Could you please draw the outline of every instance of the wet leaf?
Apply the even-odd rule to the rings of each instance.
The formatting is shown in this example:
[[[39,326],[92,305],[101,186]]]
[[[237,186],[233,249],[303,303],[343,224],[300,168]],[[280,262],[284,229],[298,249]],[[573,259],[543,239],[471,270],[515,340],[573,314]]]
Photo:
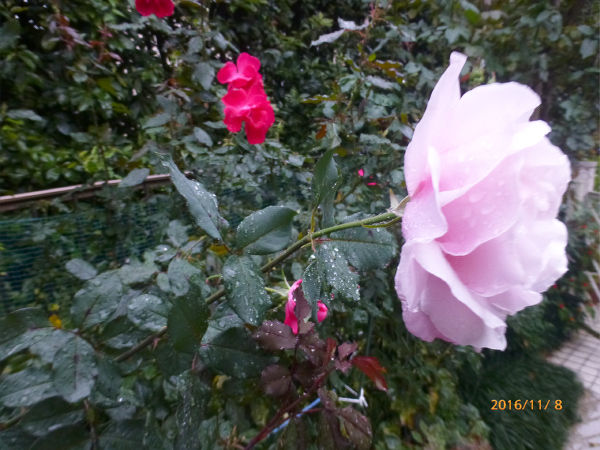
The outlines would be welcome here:
[[[171,220],[167,229],[167,235],[171,244],[175,247],[180,247],[184,245],[188,241],[189,237],[187,232],[188,226],[184,226],[179,220]]]
[[[204,342],[199,352],[201,358],[204,363],[216,371],[235,378],[245,378],[257,376],[261,373],[263,367],[271,362],[271,357],[261,354],[258,349],[255,342],[244,328],[239,328],[230,328],[214,337],[210,341]]]
[[[72,334],[70,339],[57,351],[53,363],[53,380],[55,389],[67,402],[74,403],[90,395],[91,390],[95,382],[95,377],[97,373],[96,366],[95,353],[93,348],[88,342],[76,335]]]
[[[315,167],[312,182],[313,204],[313,208],[335,198],[336,191],[340,181],[340,172],[333,158],[334,150],[332,149],[326,152],[317,163]]]
[[[104,430],[100,436],[100,448],[104,449],[119,450],[129,450],[137,448],[141,448],[141,444],[144,439],[144,423],[140,420],[128,420],[124,421],[114,422],[109,423],[108,427]]]
[[[22,371],[4,375],[0,379],[0,403],[8,407],[23,407],[30,406],[50,397],[57,395],[51,372],[42,368],[29,367]]]
[[[291,349],[296,346],[297,338],[293,333],[289,326],[279,321],[265,321],[255,333],[253,338],[257,339],[261,346],[266,349],[276,351],[276,350]]]
[[[227,295],[227,302],[230,306],[238,315],[243,320],[247,323],[257,326],[262,322],[264,314],[271,304],[270,298],[267,294],[264,286],[264,282],[258,268],[250,258],[245,256],[239,257],[235,256],[231,256],[226,262],[223,268],[223,278]]]
[[[130,321],[134,323],[138,328],[154,332],[160,331],[163,327],[167,325],[167,318],[169,311],[168,305],[159,297],[149,294],[143,294],[132,299],[128,306],[127,315]]]
[[[210,313],[209,309],[201,294],[199,286],[198,288],[193,282],[186,296],[177,298],[173,301],[173,305],[169,313],[167,323],[169,336],[173,343],[173,347],[178,351],[190,353],[194,351],[199,346],[208,325],[208,320]]]
[[[71,308],[71,312],[75,323],[82,328],[86,328],[106,321],[116,310],[123,294],[123,287],[117,271],[110,271],[101,274],[85,283],[84,287],[76,293]]]
[[[136,186],[144,182],[149,174],[149,169],[145,168],[137,168],[139,169],[134,169],[130,172],[121,181],[118,186],[120,188],[124,188],[129,187]]]
[[[23,417],[20,424],[25,430],[35,436],[44,436],[51,432],[83,421],[85,417],[83,408],[71,405],[59,398],[55,397],[43,401],[33,406]]]
[[[215,195],[207,191],[202,184],[196,181],[190,180],[180,171],[171,158],[162,163],[169,168],[173,183],[179,192],[185,199],[188,205],[190,211],[195,220],[196,224],[205,231],[210,236],[215,239],[222,240],[218,227],[227,224],[219,214],[217,201]]]
[[[200,269],[187,262],[186,260],[179,258],[174,258],[169,265],[167,273],[169,281],[169,290],[177,296],[185,295],[188,291],[190,287],[189,279],[201,273]]]
[[[68,271],[73,275],[80,279],[85,281],[93,278],[97,275],[97,271],[92,265],[85,261],[79,258],[75,258],[67,262],[65,266]]]
[[[24,308],[8,314],[0,319],[0,361],[15,353],[27,348],[30,344],[32,340],[24,338],[24,334],[28,331],[32,331],[39,328],[48,327],[50,325],[46,316],[40,308]]]
[[[346,259],[337,246],[337,242],[321,244],[317,252],[317,257],[319,270],[323,273],[328,284],[333,288],[334,292],[342,295],[350,299],[359,300],[360,296],[358,288],[358,275],[350,270]]]
[[[283,249],[289,242],[291,238],[291,230],[293,217],[297,214],[295,211],[289,208],[281,206],[269,206],[246,217],[239,225],[237,229],[236,240],[237,246],[244,249],[246,253],[255,254],[269,254]]]

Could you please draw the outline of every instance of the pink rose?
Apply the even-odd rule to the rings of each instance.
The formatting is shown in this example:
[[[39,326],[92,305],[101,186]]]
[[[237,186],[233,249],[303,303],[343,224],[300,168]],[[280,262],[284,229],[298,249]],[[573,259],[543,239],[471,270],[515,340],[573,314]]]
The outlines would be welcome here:
[[[239,132],[244,121],[247,139],[250,144],[259,144],[265,141],[267,131],[274,122],[275,118],[273,110],[264,90],[260,84],[255,83],[248,89],[230,89],[222,99],[225,106],[225,115],[224,122],[230,132]]]
[[[267,130],[273,125],[275,118],[273,109],[264,90],[262,78],[258,71],[260,67],[260,60],[246,53],[241,53],[237,61],[237,66],[229,62],[218,72],[217,77],[218,81],[223,84],[228,84],[228,93],[221,99],[226,108],[224,122],[230,132],[239,132],[244,122],[247,139],[250,144],[259,144],[265,141]]]
[[[248,87],[256,81],[258,81],[262,86],[262,78],[258,71],[259,71],[261,63],[259,59],[244,52],[239,55],[237,61],[237,66],[232,62],[228,62],[221,68],[217,74],[218,81],[222,84],[230,84],[231,87],[239,88]]]
[[[291,287],[288,293],[288,300],[285,309],[285,318],[284,323],[289,326],[294,334],[298,334],[298,320],[295,312],[297,296],[303,295],[302,289],[300,286],[303,281],[299,278]],[[327,305],[318,300],[318,309],[317,316],[318,322],[322,322],[326,318],[328,311]]]
[[[173,15],[174,9],[174,3],[170,0],[136,0],[135,5],[138,12],[143,16],[147,16],[153,14],[160,18]]]
[[[551,128],[544,122],[527,120],[540,102],[538,95],[528,87],[515,83],[497,83],[480,86],[461,96],[458,78],[467,56],[454,52],[450,58],[450,65],[438,82],[405,154],[405,176],[410,199],[403,216],[403,233],[405,241],[395,279],[396,289],[402,303],[404,321],[410,332],[428,342],[438,338],[458,344],[497,349],[505,349],[506,317],[541,301],[541,293],[567,270],[566,250],[567,236],[566,226],[555,218],[570,177],[570,167],[567,157],[545,137]]]

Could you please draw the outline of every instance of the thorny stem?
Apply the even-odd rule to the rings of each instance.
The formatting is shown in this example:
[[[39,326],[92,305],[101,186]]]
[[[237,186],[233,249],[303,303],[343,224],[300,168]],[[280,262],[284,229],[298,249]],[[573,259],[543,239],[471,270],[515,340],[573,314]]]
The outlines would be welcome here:
[[[311,243],[313,239],[335,232],[347,229],[361,227],[388,222],[395,223],[399,217],[396,213],[388,212],[360,220],[340,224],[333,226],[311,233],[294,243],[278,256],[274,259],[261,267],[261,272],[266,273],[282,262],[306,244]],[[163,336],[167,330],[166,325],[158,332],[146,338],[129,350],[119,355],[115,359],[116,362],[122,362]],[[225,295],[225,289],[222,287],[207,298],[206,303],[211,304]],[[403,204],[408,201],[408,196],[400,202]]]

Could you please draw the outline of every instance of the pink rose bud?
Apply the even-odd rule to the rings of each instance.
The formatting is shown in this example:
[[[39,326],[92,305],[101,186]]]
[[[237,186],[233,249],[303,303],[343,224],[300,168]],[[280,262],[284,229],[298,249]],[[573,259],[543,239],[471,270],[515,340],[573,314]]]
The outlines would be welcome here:
[[[174,3],[170,0],[136,0],[135,2],[136,10],[143,16],[148,16],[154,13],[157,17],[162,18],[167,16],[171,16],[174,12]]]
[[[362,168],[358,170],[358,176],[363,177],[364,175],[364,171]]]
[[[302,293],[301,285],[302,281],[300,278],[292,285],[288,293],[288,300],[285,309],[285,318],[284,323],[289,326],[294,334],[298,334],[298,320],[295,313],[296,303],[296,296]],[[322,321],[326,318],[328,311],[327,305],[318,300],[318,310],[317,314],[318,322]]]
[[[405,240],[395,280],[396,290],[402,302],[404,322],[410,332],[426,341],[438,338],[461,345],[471,345],[477,348],[506,349],[505,318],[541,301],[542,295],[567,269],[566,253],[567,231],[563,223],[555,219],[570,177],[568,158],[548,140],[549,126],[543,121],[529,121],[529,117],[540,103],[540,98],[532,89],[517,83],[496,83],[479,86],[461,96],[458,78],[467,56],[454,52],[450,58],[450,65],[435,86],[425,112],[405,153],[405,177],[410,200],[404,212],[402,227]]]

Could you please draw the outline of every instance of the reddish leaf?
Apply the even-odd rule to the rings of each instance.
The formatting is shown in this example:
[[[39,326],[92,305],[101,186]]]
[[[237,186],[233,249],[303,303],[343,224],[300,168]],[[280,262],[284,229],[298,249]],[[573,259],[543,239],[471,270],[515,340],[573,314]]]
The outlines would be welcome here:
[[[326,345],[324,341],[320,339],[314,330],[314,324],[310,322],[311,328],[309,333],[299,335],[299,348],[306,356],[311,363],[316,366],[320,366],[323,360],[326,349]]]
[[[297,381],[306,389],[312,387],[320,375],[321,373],[316,366],[309,361],[303,361],[296,366],[293,374],[293,378]]]
[[[326,124],[323,124],[320,128],[316,135],[316,139],[319,140],[326,136],[327,128]]]
[[[338,414],[342,422],[342,424],[350,441],[354,444],[354,448],[361,450],[367,450],[371,448],[372,433],[371,426],[368,419],[350,406],[348,406],[338,411]]]
[[[337,344],[336,340],[330,337],[326,339],[326,350],[323,361],[323,366],[327,365],[329,361],[333,358]]]
[[[360,370],[372,380],[375,384],[377,388],[383,391],[387,391],[388,387],[383,374],[387,372],[385,368],[381,366],[377,358],[373,357],[363,356],[357,356],[351,360],[352,364]]]
[[[275,350],[292,349],[296,346],[297,338],[291,331],[290,327],[279,321],[264,321],[259,328],[254,334],[254,338],[260,343],[262,347],[268,350]]]
[[[289,392],[292,386],[292,382],[290,374],[287,368],[279,365],[269,365],[261,372],[261,383],[266,394],[275,397],[283,396]]]
[[[357,350],[358,345],[355,343],[345,342],[338,347],[338,356],[339,360],[344,360]]]
[[[341,361],[337,359],[336,359],[334,364],[336,369],[340,371],[345,374],[346,374],[351,367],[351,362],[347,361]]]

